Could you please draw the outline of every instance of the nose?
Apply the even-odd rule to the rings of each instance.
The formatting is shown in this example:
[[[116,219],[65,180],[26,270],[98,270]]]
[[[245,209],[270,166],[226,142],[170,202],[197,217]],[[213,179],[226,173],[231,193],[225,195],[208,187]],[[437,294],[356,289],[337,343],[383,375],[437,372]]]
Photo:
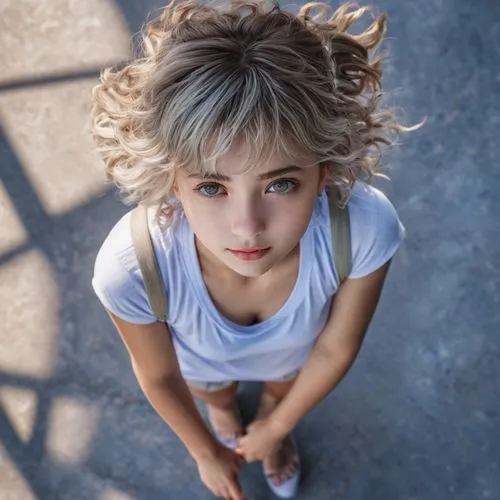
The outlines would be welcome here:
[[[242,241],[255,243],[255,238],[262,234],[266,226],[265,214],[262,205],[258,200],[250,198],[246,200],[240,199],[230,207],[231,232]]]

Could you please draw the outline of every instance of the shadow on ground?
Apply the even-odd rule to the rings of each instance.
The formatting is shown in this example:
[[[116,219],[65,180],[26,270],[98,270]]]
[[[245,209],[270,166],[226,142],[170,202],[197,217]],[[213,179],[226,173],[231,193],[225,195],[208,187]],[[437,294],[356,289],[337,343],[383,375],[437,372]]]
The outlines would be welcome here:
[[[407,241],[394,263],[383,300],[359,360],[343,384],[302,422],[296,432],[305,466],[305,480],[300,499],[448,499],[497,498],[500,491],[499,442],[493,439],[500,424],[497,383],[500,373],[499,362],[500,259],[498,141],[500,114],[500,4],[492,1],[466,2],[399,2],[379,1],[378,8],[389,13],[391,57],[386,64],[385,85],[394,91],[387,96],[388,101],[405,106],[408,122],[416,122],[425,114],[429,120],[422,130],[405,138],[401,150],[389,157],[393,182],[383,185],[399,210],[407,231]],[[117,498],[164,499],[211,498],[198,480],[195,466],[175,437],[145,401],[131,373],[124,348],[90,288],[94,258],[102,240],[126,208],[109,192],[62,216],[47,215],[4,132],[0,131],[1,180],[29,236],[28,242],[0,257],[2,267],[32,248],[44,253],[61,291],[60,326],[55,369],[51,378],[41,380],[11,373],[0,373],[0,385],[32,390],[39,396],[33,437],[26,443],[20,440],[6,413],[0,407],[0,441],[37,499],[104,499],[107,490],[117,492]],[[95,429],[85,459],[77,464],[54,460],[46,450],[50,413],[55,402],[66,398],[77,402],[96,417]],[[118,1],[133,34],[150,11],[161,2]],[[253,499],[270,498],[257,466],[250,466],[243,474],[244,485]],[[245,416],[250,419],[259,387],[247,383],[241,393]],[[51,78],[0,85],[0,92],[51,83]],[[53,78],[95,78],[97,69]]]

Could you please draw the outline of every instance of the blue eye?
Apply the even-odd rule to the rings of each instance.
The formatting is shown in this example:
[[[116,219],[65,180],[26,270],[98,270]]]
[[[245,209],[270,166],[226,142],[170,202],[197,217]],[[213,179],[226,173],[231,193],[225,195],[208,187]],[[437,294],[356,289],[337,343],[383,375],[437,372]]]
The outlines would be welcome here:
[[[215,183],[208,183],[197,187],[196,190],[197,191],[203,196],[208,197],[214,197],[220,194],[218,190],[222,187],[221,186]]]
[[[278,194],[286,194],[293,190],[297,187],[298,183],[294,181],[286,179],[280,179],[274,182],[273,182],[268,191]]]

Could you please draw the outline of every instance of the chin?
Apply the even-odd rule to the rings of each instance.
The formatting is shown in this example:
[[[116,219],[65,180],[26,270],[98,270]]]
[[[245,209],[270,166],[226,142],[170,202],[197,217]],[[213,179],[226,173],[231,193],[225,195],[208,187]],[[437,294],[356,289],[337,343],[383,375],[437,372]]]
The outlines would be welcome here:
[[[238,273],[245,277],[250,278],[256,278],[260,277],[269,271],[269,268],[263,268],[265,269],[260,269],[252,271],[253,270],[248,270]]]
[[[234,272],[244,277],[252,278],[256,278],[261,276],[271,269],[272,265],[268,264],[259,263],[259,264],[254,263],[249,265],[248,264],[244,265],[233,265],[229,266]]]

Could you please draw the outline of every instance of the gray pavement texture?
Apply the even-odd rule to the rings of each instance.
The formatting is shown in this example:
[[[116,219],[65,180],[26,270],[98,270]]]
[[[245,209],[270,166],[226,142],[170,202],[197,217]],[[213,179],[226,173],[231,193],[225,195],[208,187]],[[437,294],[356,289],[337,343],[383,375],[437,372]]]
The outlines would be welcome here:
[[[389,58],[385,64],[386,101],[405,109],[405,120],[412,124],[427,116],[425,127],[401,138],[401,147],[386,156],[391,181],[381,185],[394,202],[407,229],[407,240],[395,259],[380,306],[358,360],[342,384],[301,422],[296,433],[305,470],[300,499],[399,500],[500,499],[500,337],[500,144],[500,2],[496,0],[376,0],[375,7],[389,15]],[[2,185],[0,257],[1,338],[0,357],[0,498],[57,500],[212,499],[198,478],[196,467],[181,444],[145,401],[130,370],[127,354],[90,287],[94,257],[105,235],[126,209],[97,173],[97,156],[88,157],[92,146],[85,134],[90,90],[108,60],[125,56],[127,40],[159,2],[131,0],[77,2],[8,0],[0,5],[0,170]],[[258,465],[248,465],[241,474],[244,487],[251,499],[271,499]],[[260,387],[246,383],[239,394],[245,419],[251,419]],[[121,36],[112,30],[119,21],[123,29]]]

